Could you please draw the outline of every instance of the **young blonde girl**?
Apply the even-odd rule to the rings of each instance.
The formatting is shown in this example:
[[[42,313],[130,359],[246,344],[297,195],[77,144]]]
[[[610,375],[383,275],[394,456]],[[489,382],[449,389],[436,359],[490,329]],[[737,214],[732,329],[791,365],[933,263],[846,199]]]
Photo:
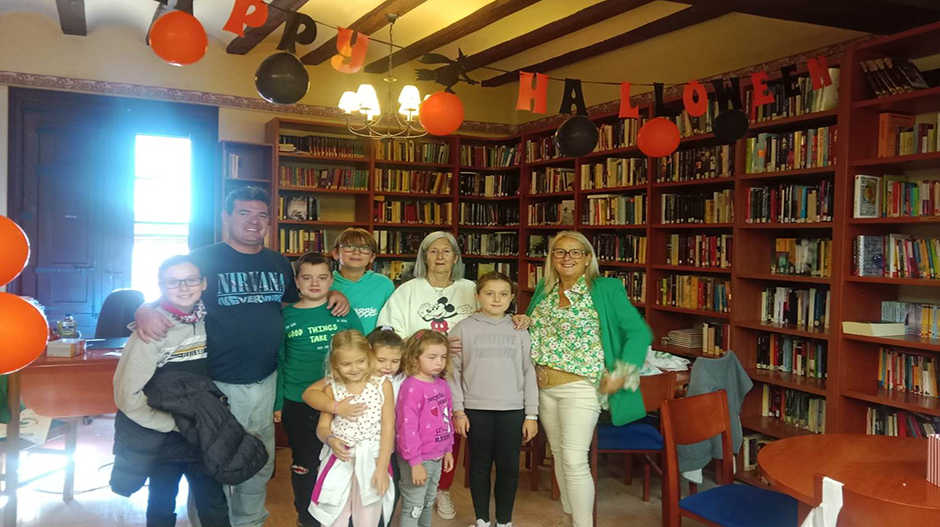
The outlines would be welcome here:
[[[402,506],[401,527],[431,527],[431,516],[441,472],[453,470],[454,460],[452,449],[454,438],[451,392],[445,379],[449,369],[449,344],[446,336],[435,331],[419,330],[406,341],[402,364],[403,371],[408,377],[403,381],[396,405],[396,417],[397,427],[396,438],[401,474],[401,486]]]
[[[358,417],[351,419],[325,412],[321,413],[316,433],[324,445],[320,458],[320,467],[309,510],[310,514],[324,526],[347,527],[351,517],[354,527],[375,527],[381,518],[388,525],[394,501],[394,492],[390,492],[389,464],[394,440],[395,419],[393,390],[390,382],[375,374],[375,359],[368,341],[359,331],[347,330],[334,334],[329,355],[328,385],[324,393],[336,402],[352,397],[349,402],[365,405]]]

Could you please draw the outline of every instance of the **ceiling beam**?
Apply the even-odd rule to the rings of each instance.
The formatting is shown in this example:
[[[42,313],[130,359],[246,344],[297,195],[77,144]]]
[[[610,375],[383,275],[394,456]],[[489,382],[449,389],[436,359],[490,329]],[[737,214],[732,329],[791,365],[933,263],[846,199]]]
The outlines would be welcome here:
[[[582,48],[576,49],[550,59],[484,80],[481,86],[494,87],[517,81],[519,77],[519,71],[523,71],[543,73],[618,49],[635,44],[716,18],[726,14],[730,11],[724,7],[692,6],[634,29]]]
[[[388,24],[387,15],[391,14],[404,15],[427,0],[386,0],[348,26],[348,28],[366,35],[371,35]],[[337,53],[337,37],[334,36],[317,48],[303,56],[300,60],[307,65],[318,65],[327,60]]]
[[[495,0],[467,16],[436,32],[431,34],[392,54],[392,67],[407,63],[427,53],[476,31],[536,3],[540,0]],[[386,56],[366,66],[365,71],[369,73],[380,73],[387,70],[389,57]]]
[[[256,46],[282,24],[285,22],[287,13],[284,11],[296,11],[306,4],[308,0],[274,0],[269,2],[268,17],[266,22],[261,26],[254,28],[247,28],[244,37],[236,37],[229,43],[226,49],[227,53],[242,55],[246,54]]]
[[[60,25],[63,33],[67,35],[87,36],[87,29],[84,0],[56,0],[56,4],[60,21]]]
[[[650,3],[655,0],[605,0],[565,17],[557,20],[529,32],[506,41],[467,57],[464,63],[468,71],[488,65],[595,24]]]

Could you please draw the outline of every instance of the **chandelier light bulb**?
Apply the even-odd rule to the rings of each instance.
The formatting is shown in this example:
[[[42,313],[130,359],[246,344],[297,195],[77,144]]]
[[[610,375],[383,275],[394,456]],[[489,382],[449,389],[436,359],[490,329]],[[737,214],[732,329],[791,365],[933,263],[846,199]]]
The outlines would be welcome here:
[[[351,91],[347,91],[343,93],[339,102],[339,108],[347,114],[352,114],[360,110],[360,105],[358,97],[356,93]]]
[[[357,91],[357,97],[360,107],[359,112],[365,114],[371,120],[373,116],[380,114],[380,109],[378,97],[374,87],[370,84],[361,84]]]

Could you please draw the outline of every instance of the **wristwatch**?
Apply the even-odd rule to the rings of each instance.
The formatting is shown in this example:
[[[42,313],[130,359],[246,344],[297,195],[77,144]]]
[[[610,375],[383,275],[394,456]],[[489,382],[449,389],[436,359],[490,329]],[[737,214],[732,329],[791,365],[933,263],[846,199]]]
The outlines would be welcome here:
[[[536,421],[538,420],[538,416],[536,415],[526,415],[525,418],[525,420],[532,420]]]

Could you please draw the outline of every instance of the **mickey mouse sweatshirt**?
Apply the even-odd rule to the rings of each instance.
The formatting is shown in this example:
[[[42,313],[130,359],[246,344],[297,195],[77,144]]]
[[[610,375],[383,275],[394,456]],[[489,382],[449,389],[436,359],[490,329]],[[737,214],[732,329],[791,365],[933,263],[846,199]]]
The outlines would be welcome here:
[[[423,329],[429,329],[445,333],[449,332],[459,322],[477,310],[474,281],[459,279],[444,289],[433,288],[425,278],[414,278],[397,288],[383,308],[378,318],[377,326],[389,325],[404,339]]]

